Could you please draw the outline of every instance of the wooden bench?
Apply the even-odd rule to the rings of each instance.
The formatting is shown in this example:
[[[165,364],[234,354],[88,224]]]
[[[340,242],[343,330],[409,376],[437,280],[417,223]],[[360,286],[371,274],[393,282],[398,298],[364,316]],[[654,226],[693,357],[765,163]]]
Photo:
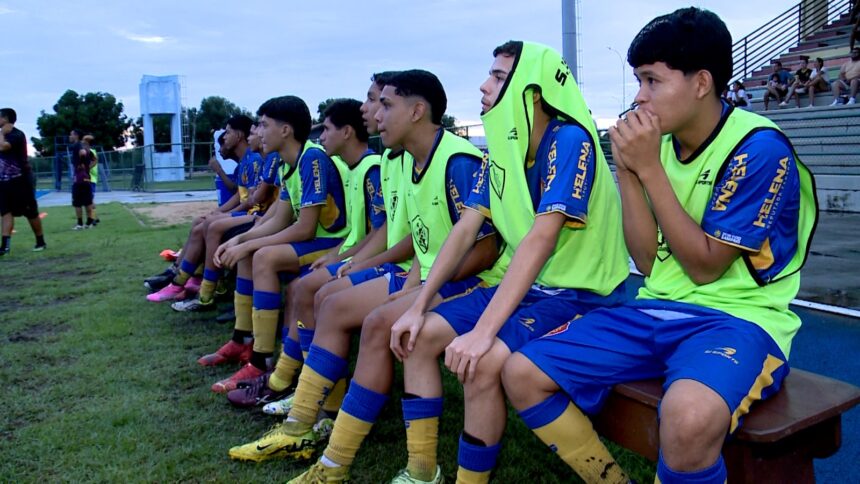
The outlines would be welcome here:
[[[724,444],[723,455],[727,466],[729,483],[815,483],[813,459],[832,456],[841,446],[841,414],[860,403],[860,388],[847,383],[798,369],[792,369],[779,392],[768,400],[754,404],[736,434]],[[601,435],[653,461],[657,460],[659,444],[657,417],[657,406],[663,394],[660,380],[651,380],[616,385],[600,414],[593,419],[595,427]]]

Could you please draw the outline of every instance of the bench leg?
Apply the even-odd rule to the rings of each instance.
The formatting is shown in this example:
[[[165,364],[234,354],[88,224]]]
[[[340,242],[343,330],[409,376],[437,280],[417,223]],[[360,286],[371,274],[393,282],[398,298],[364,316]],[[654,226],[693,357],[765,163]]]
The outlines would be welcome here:
[[[776,443],[763,443],[743,442],[735,440],[727,443],[723,450],[728,472],[728,483],[780,483],[789,482],[801,484],[815,482],[813,459],[830,456],[839,449],[841,442],[841,416],[836,416],[794,434]]]

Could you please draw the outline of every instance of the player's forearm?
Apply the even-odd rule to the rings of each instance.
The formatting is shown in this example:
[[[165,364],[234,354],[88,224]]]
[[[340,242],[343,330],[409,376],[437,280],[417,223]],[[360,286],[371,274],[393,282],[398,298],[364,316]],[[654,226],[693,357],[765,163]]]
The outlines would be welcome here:
[[[711,244],[719,244],[709,238],[699,225],[686,212],[678,200],[664,171],[660,169],[647,171],[644,177],[640,173],[640,178],[651,202],[652,209],[667,244],[671,247],[672,253],[690,277],[699,284],[710,282],[720,276],[727,267],[726,260],[715,256],[711,248]]]
[[[359,249],[354,255],[352,260],[354,264],[368,260],[382,253],[386,250],[387,238],[387,223],[383,223],[383,225],[377,229],[373,230],[361,243]]]
[[[358,270],[371,267],[379,266],[388,263],[397,263],[409,260],[414,254],[414,249],[412,241],[411,235],[405,237],[391,248],[356,265],[352,270]]]
[[[657,248],[657,226],[643,188],[635,173],[620,168],[617,172],[622,205],[622,222],[624,235],[627,248],[638,270],[646,275],[650,275]]]

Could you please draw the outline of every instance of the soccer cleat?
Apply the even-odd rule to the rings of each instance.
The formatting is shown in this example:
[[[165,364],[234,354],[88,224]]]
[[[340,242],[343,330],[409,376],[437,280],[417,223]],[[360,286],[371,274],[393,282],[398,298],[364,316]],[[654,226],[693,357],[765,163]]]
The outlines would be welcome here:
[[[223,324],[235,321],[235,312],[231,307],[231,309],[218,315],[215,319],[218,324]]]
[[[349,466],[330,467],[326,466],[318,460],[313,466],[303,473],[289,481],[287,484],[314,484],[337,483],[349,483]]]
[[[36,244],[32,250],[33,252],[37,252],[44,251],[47,247],[48,246],[44,243],[40,244]]]
[[[269,415],[282,416],[288,415],[292,407],[295,395],[296,394],[290,394],[290,395],[280,400],[264,405],[263,412]]]
[[[309,428],[306,424],[298,422],[283,422],[274,426],[259,440],[239,446],[234,447],[229,450],[230,458],[238,460],[260,462],[275,458],[290,458],[296,460],[306,460],[311,458],[316,450],[330,435],[334,424],[329,418]]]
[[[413,478],[405,468],[400,470],[396,476],[390,481],[390,484],[440,484],[444,483],[444,477],[441,472],[441,467],[437,465],[435,475],[433,479],[429,481],[426,481]]]
[[[1,248],[0,249],[0,256],[6,255],[11,253],[11,248],[9,247],[3,247]]]
[[[241,381],[252,380],[260,376],[266,372],[258,368],[251,363],[247,363],[240,369],[228,378],[218,381],[211,386],[211,390],[216,393],[227,393],[237,388],[237,384]]]
[[[187,296],[184,287],[171,283],[165,287],[158,291],[146,296],[147,301],[158,302],[182,300]]]
[[[214,353],[206,355],[198,359],[198,363],[203,366],[215,366],[229,362],[236,362],[245,363],[249,361],[253,350],[253,343],[241,344],[236,342],[231,339]]]
[[[190,277],[187,281],[184,287],[187,292],[194,293],[198,293],[202,282],[202,278],[198,277]]]
[[[84,226],[80,224],[76,224],[73,228],[73,230],[77,231],[85,229],[84,228]]]
[[[227,396],[229,402],[235,406],[241,408],[247,408],[267,404],[283,398],[287,395],[287,390],[278,391],[270,389],[268,385],[268,380],[271,373],[268,372],[249,382],[239,382],[236,389],[229,392]]]
[[[203,311],[213,309],[215,308],[214,300],[207,303],[202,303],[198,296],[184,301],[178,301],[171,304],[171,308],[179,312],[188,312]]]
[[[144,280],[144,287],[153,291],[157,291],[168,285],[176,277],[176,270],[171,266],[160,274],[148,278]]]

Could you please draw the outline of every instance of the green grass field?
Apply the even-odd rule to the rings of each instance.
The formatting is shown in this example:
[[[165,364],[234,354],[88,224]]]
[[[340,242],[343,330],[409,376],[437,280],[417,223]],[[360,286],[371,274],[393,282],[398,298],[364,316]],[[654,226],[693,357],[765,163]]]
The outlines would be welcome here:
[[[146,303],[141,279],[164,269],[157,255],[162,248],[180,247],[188,227],[150,227],[120,204],[99,205],[100,226],[92,230],[76,232],[69,230],[74,223],[72,207],[50,208],[45,222],[47,252],[30,253],[34,241],[24,219],[18,219],[12,254],[0,259],[0,382],[4,391],[0,396],[0,482],[168,482],[283,482],[305,468],[307,464],[279,461],[256,464],[232,462],[227,455],[229,447],[258,438],[275,420],[259,411],[237,410],[208,389],[211,383],[232,373],[237,367],[202,368],[195,361],[227,340],[232,327],[214,323],[211,315],[174,313],[166,304]],[[512,412],[494,483],[578,482],[565,465],[543,446]],[[406,462],[406,453],[398,389],[358,456],[352,471],[353,482],[387,482]],[[442,422],[439,456],[447,481],[454,482],[456,467],[456,443],[462,424],[462,393],[455,379],[446,375],[446,412]],[[640,483],[653,481],[653,465],[635,455],[614,449],[623,467]]]

